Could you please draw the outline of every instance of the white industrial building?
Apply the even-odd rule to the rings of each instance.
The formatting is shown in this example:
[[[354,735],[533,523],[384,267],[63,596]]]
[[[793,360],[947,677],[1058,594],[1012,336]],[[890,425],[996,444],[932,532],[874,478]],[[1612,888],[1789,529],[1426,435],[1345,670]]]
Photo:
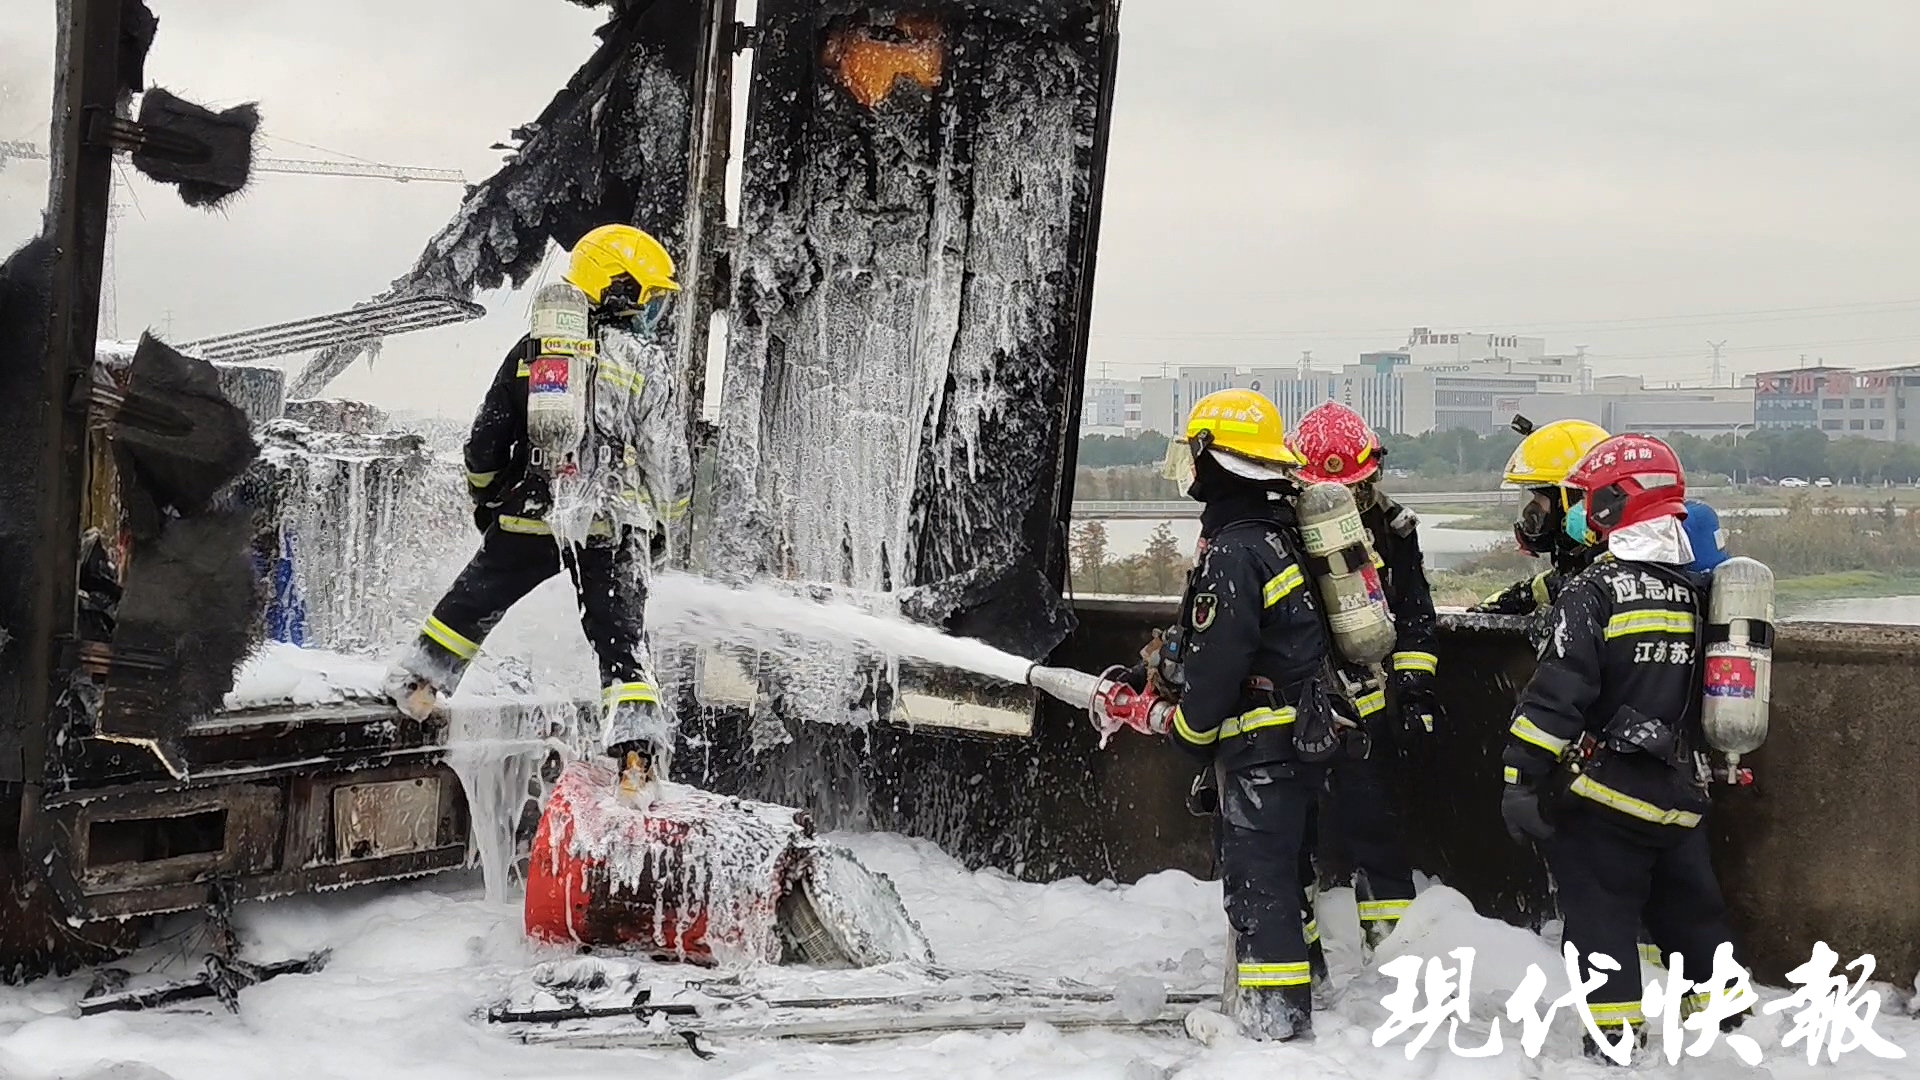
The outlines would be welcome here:
[[[1308,411],[1329,399],[1347,403],[1379,431],[1407,435],[1462,428],[1484,435],[1505,431],[1516,412],[1540,423],[1569,418],[1588,419],[1610,430],[1693,433],[1705,436],[1753,429],[1755,400],[1753,389],[1648,390],[1639,376],[1596,378],[1584,353],[1550,355],[1542,338],[1472,333],[1440,333],[1417,327],[1402,348],[1364,353],[1336,370],[1305,369],[1295,365],[1239,369],[1223,366],[1182,367],[1165,376],[1142,379],[1118,395],[1117,402],[1123,428],[1177,436],[1193,403],[1210,393],[1231,387],[1255,389],[1274,401],[1290,429]],[[1082,431],[1095,434],[1090,421]]]
[[[1708,438],[1718,435],[1747,433],[1755,429],[1755,395],[1752,388],[1719,388],[1647,389],[1639,376],[1617,376],[1600,380],[1591,393],[1525,395],[1500,402],[1501,407],[1523,415],[1538,424],[1563,419],[1585,419],[1611,432],[1640,432],[1658,435],[1687,434]]]
[[[1081,435],[1127,435],[1127,397],[1132,387],[1127,381],[1109,379],[1089,379],[1084,382],[1081,421]],[[1137,424],[1132,430],[1140,430]]]

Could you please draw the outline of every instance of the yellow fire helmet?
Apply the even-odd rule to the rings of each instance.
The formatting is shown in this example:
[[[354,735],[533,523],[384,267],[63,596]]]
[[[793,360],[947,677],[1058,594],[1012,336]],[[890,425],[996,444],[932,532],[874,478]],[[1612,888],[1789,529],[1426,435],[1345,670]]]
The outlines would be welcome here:
[[[656,295],[681,290],[674,279],[675,267],[672,257],[661,243],[648,233],[631,225],[611,224],[592,229],[575,244],[563,279],[585,293],[591,303],[599,304],[615,281],[624,276],[630,277],[638,288],[637,303],[643,306]]]
[[[1223,464],[1232,471],[1258,479],[1278,477],[1280,469],[1300,465],[1299,458],[1286,446],[1284,426],[1279,409],[1264,395],[1248,389],[1228,389],[1208,395],[1195,404],[1186,426],[1185,438],[1196,455],[1208,449],[1222,451]],[[1244,463],[1252,469],[1235,467]]]
[[[1610,437],[1604,429],[1586,420],[1568,419],[1553,422],[1540,427],[1525,437],[1512,453],[1505,466],[1503,488],[1560,487],[1591,448]]]

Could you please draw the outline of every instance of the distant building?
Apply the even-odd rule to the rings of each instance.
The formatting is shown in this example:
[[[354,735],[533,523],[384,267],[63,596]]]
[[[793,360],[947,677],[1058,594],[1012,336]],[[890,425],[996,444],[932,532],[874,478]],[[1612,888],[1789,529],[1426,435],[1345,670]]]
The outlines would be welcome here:
[[[1187,412],[1200,400],[1208,395],[1219,391],[1244,385],[1244,380],[1235,368],[1227,366],[1195,366],[1179,368],[1177,374],[1177,390],[1176,403],[1179,413],[1175,431],[1183,431]]]
[[[1855,393],[1849,396],[1846,435],[1861,434],[1852,424],[1858,417],[1851,403],[1857,395],[1866,399],[1865,437],[1911,444],[1920,443],[1920,364],[1855,372]]]
[[[1191,405],[1184,404],[1181,395],[1181,380],[1176,377],[1144,377],[1139,384],[1139,414],[1141,430],[1153,432],[1176,438],[1183,433],[1186,415]]]
[[[1409,337],[1406,372],[1426,372],[1432,380],[1432,414],[1425,424],[1407,428],[1405,434],[1462,428],[1484,435],[1506,431],[1521,399],[1542,394],[1578,393],[1591,388],[1592,376],[1584,355],[1549,355],[1543,338],[1473,333],[1436,334],[1425,328],[1416,328]],[[1369,357],[1393,357],[1389,354],[1365,354]]]
[[[1531,376],[1486,372],[1470,374],[1435,374],[1433,421],[1426,430],[1449,430],[1462,428],[1483,436],[1507,430],[1512,416],[1520,409],[1520,404],[1540,391],[1539,380]]]
[[[1398,434],[1427,429],[1433,413],[1432,379],[1425,372],[1364,364],[1349,364],[1336,371],[1310,371],[1303,377],[1298,368],[1259,368],[1245,374],[1243,386],[1259,391],[1277,404],[1284,422],[1290,430],[1310,410],[1330,400],[1348,405],[1378,431]]]
[[[1535,359],[1545,355],[1545,340],[1540,338],[1469,333],[1433,333],[1429,328],[1419,327],[1410,332],[1406,349],[1414,365],[1421,366],[1460,363],[1493,358],[1512,359]]]
[[[1539,425],[1561,419],[1584,419],[1612,432],[1639,432],[1657,435],[1686,434],[1707,438],[1723,434],[1738,434],[1755,430],[1755,393],[1749,388],[1646,389],[1640,377],[1610,377],[1600,381],[1596,392],[1580,394],[1536,394],[1515,401],[1515,411]]]
[[[1920,365],[1878,369],[1851,369],[1825,366],[1764,372],[1751,377],[1756,395],[1756,415],[1762,426],[1773,428],[1816,428],[1831,438],[1852,437],[1903,443],[1920,443]]]
[[[1087,380],[1082,433],[1130,434],[1146,430],[1177,438],[1195,401],[1226,388],[1256,389],[1273,401],[1290,429],[1311,409],[1330,399],[1347,403],[1382,433],[1405,435],[1462,428],[1483,436],[1506,431],[1515,413],[1540,423],[1569,418],[1587,419],[1609,430],[1711,436],[1764,430],[1813,429],[1833,437],[1855,437],[1920,444],[1920,365],[1868,370],[1821,366],[1758,373],[1738,388],[1649,389],[1639,376],[1595,376],[1585,355],[1547,354],[1543,338],[1415,330],[1404,348],[1368,352],[1333,371],[1282,365],[1241,370],[1226,366],[1186,367],[1135,382]]]
[[[1126,399],[1128,384],[1122,381],[1109,379],[1087,379],[1084,385],[1081,418],[1081,432],[1082,436],[1099,434],[1110,435],[1122,435],[1126,433]]]
[[[1836,396],[1828,393],[1829,385],[1843,397],[1851,383],[1849,368],[1822,366],[1761,372],[1747,378],[1755,391],[1755,422],[1758,429],[1820,428],[1820,401]]]

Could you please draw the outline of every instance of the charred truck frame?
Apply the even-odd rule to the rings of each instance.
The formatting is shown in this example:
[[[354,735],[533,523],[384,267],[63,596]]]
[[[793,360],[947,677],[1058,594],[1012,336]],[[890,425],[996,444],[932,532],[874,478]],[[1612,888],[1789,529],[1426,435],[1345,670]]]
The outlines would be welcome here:
[[[1117,54],[1118,0],[932,0],[894,5],[824,0],[761,0],[755,28],[737,23],[732,0],[613,0],[601,45],[424,252],[378,300],[454,297],[529,280],[550,248],[614,220],[654,230],[680,258],[687,291],[674,325],[688,440],[698,463],[692,567],[726,580],[772,575],[826,588],[895,594],[912,615],[1032,657],[1053,653],[1074,625],[1061,593],[1101,191]],[[443,757],[448,725],[363,706],[222,712],[236,669],[260,636],[262,596],[248,549],[263,512],[245,493],[259,448],[207,362],[148,338],[125,363],[95,358],[110,171],[117,153],[194,205],[212,205],[246,184],[256,116],[250,106],[215,114],[145,86],[144,58],[157,24],[142,0],[62,2],[47,234],[13,255],[0,278],[0,363],[37,392],[0,399],[0,498],[33,511],[0,524],[0,970],[17,978],[121,949],[143,915],[435,872],[467,862],[467,801]],[[898,723],[994,733],[1030,734],[1039,704],[1021,688],[982,709],[980,689],[870,673],[794,673],[764,668],[752,655],[691,656],[683,688],[697,782],[724,788],[835,787],[833,763],[813,762],[800,782],[786,757],[748,752],[789,741],[789,725],[831,697]],[[738,229],[726,224],[733,64],[753,53]],[[350,340],[319,351],[288,390],[312,398],[369,346]],[[729,320],[720,413],[705,422],[708,325],[717,311]],[[879,743],[850,750],[846,768],[884,771]]]

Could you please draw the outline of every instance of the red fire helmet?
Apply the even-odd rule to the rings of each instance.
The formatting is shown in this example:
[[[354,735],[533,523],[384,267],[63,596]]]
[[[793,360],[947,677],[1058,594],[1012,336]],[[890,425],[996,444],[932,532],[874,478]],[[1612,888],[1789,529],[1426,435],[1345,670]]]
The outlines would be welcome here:
[[[1684,517],[1686,490],[1684,472],[1676,453],[1660,439],[1643,434],[1624,434],[1611,437],[1593,447],[1567,479],[1564,486],[1586,492],[1586,518],[1592,530],[1603,536],[1624,527],[1666,516]]]
[[[1340,402],[1328,401],[1304,414],[1288,442],[1301,463],[1295,470],[1300,478],[1309,483],[1333,482],[1351,485],[1367,480],[1378,472],[1382,455],[1380,443],[1370,426],[1357,412]]]

